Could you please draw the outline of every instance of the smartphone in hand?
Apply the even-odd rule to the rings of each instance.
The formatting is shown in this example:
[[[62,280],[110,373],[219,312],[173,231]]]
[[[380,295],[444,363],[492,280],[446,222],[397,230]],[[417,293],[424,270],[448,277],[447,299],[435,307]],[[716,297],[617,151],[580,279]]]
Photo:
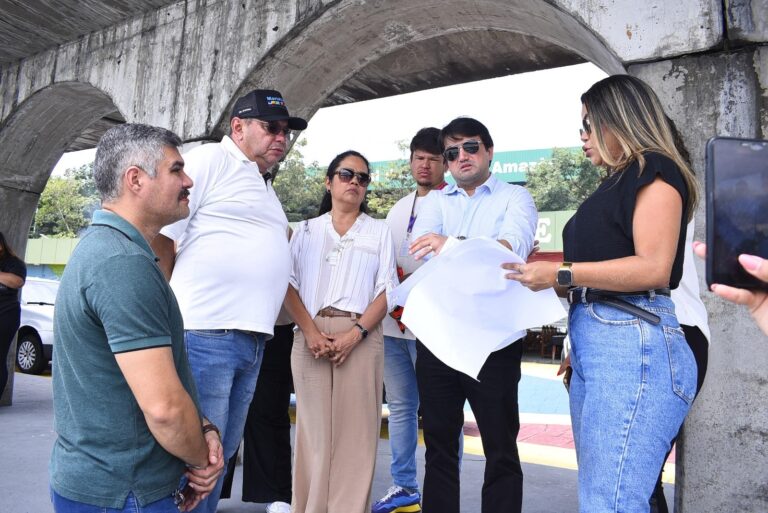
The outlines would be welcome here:
[[[706,147],[706,191],[707,241],[706,280],[709,285],[716,283],[750,289],[768,289],[768,285],[745,272],[738,261],[739,254],[750,254],[768,258],[768,141],[749,139],[716,137],[709,140]]]

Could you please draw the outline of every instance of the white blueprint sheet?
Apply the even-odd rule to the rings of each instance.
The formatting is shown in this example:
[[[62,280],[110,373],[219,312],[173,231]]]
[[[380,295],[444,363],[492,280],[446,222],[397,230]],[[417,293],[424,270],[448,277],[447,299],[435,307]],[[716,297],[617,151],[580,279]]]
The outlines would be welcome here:
[[[508,342],[523,337],[526,329],[552,323],[566,317],[566,312],[553,289],[533,292],[514,281],[504,278],[505,271],[500,264],[507,262],[523,262],[516,254],[492,239],[481,237],[463,241],[437,257],[433,258],[415,272],[395,290],[396,303],[405,307],[402,321],[431,352],[447,365],[476,379],[484,363],[491,352]]]

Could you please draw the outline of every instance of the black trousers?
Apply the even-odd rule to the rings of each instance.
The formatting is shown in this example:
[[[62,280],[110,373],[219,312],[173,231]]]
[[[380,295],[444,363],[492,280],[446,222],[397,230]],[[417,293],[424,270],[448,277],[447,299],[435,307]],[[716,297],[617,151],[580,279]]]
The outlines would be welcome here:
[[[0,312],[0,397],[2,397],[9,375],[6,365],[8,355],[12,341],[20,324],[20,307],[18,303],[13,306],[8,308],[4,312]]]
[[[702,331],[697,327],[693,326],[681,325],[684,332],[686,340],[693,353],[697,366],[697,395],[701,389],[706,375],[708,363],[708,353],[709,345],[707,340]],[[651,513],[669,513],[669,511],[663,491],[662,476],[660,473],[654,493],[651,499]],[[676,437],[672,443],[674,444]]]
[[[480,431],[486,460],[481,507],[482,513],[520,513],[522,504],[523,478],[516,441],[520,426],[518,406],[518,386],[521,376],[522,343],[518,342],[491,354],[479,373],[479,381],[449,367],[436,358],[422,343],[417,341],[417,354],[416,369],[426,450],[422,508],[424,513],[458,513],[460,509],[460,498],[458,441],[464,420],[463,408],[466,400],[470,404]]]
[[[292,492],[290,429],[289,409],[292,380],[290,357],[293,344],[293,324],[283,326],[276,326],[273,339],[266,342],[261,366],[254,395],[248,413],[244,431],[243,474],[242,500],[246,502],[267,503],[278,501],[290,503]],[[236,458],[231,458],[221,497],[225,498],[230,497],[232,477]]]

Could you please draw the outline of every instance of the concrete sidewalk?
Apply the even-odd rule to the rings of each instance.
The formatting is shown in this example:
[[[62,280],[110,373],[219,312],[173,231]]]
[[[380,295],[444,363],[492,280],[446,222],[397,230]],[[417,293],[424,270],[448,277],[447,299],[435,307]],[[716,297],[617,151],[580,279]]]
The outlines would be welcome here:
[[[0,459],[3,463],[4,475],[0,482],[0,513],[52,513],[48,488],[48,463],[55,436],[52,423],[52,402],[50,376],[32,376],[16,373],[13,406],[0,408]],[[520,443],[525,479],[523,511],[527,513],[569,513],[577,511],[576,492],[576,471],[572,469],[569,460],[572,450],[568,442],[570,428],[562,421],[562,415],[537,412],[529,413],[531,405],[550,404],[556,406],[563,399],[557,395],[553,401],[554,388],[547,391],[547,386],[534,382],[533,391],[527,389],[530,382],[521,385],[521,415],[522,421]],[[479,440],[473,431],[471,419],[465,428],[466,438],[462,472],[461,506],[464,513],[479,513],[482,482],[485,462]],[[221,501],[219,508],[220,513],[260,513],[264,511],[262,505],[241,502],[242,475],[239,466],[234,479],[231,499]],[[383,438],[379,445],[376,473],[372,493],[374,500],[383,495],[391,483],[389,475],[390,454],[388,440]],[[417,455],[420,481],[423,477],[424,448],[420,445]],[[672,487],[666,486],[668,498],[672,504]],[[531,419],[559,421],[527,423]],[[525,372],[529,376],[536,372]]]

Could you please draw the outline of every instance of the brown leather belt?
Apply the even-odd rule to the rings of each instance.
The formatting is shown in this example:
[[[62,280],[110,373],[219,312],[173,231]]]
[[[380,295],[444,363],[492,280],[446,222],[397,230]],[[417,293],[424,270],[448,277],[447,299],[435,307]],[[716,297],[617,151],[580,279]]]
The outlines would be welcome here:
[[[354,319],[358,318],[358,314],[351,312],[341,310],[334,307],[327,307],[320,310],[317,315],[321,317],[348,317]]]

